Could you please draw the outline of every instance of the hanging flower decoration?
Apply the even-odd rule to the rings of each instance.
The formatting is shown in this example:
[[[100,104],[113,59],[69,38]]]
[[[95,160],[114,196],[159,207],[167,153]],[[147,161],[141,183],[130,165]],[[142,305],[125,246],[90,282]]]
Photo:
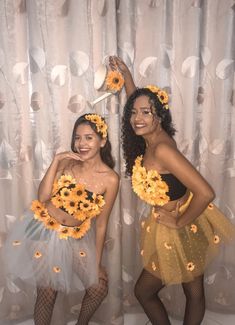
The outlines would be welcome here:
[[[108,90],[112,92],[117,92],[121,90],[124,84],[124,79],[121,73],[118,71],[117,70],[113,71],[110,70],[107,74],[105,81],[106,85]]]
[[[155,170],[146,171],[145,167],[142,166],[142,162],[143,156],[138,156],[135,161],[135,165],[133,166],[132,175],[132,186],[134,191],[141,199],[150,204],[153,205],[163,206],[165,204],[170,200],[169,196],[166,194],[169,190],[168,185],[162,179],[159,173]]]
[[[151,91],[155,94],[156,94],[159,100],[162,104],[165,109],[169,109],[168,103],[169,101],[169,97],[167,93],[167,92],[156,86],[152,85],[147,85],[145,88],[149,89]]]

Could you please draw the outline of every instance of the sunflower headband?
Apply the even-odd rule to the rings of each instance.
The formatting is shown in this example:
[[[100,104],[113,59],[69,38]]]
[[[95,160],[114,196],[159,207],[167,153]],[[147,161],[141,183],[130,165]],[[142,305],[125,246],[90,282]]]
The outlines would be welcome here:
[[[85,115],[85,119],[95,124],[97,132],[102,134],[102,138],[107,138],[107,131],[108,127],[104,120],[99,115],[95,114],[88,114],[90,115]]]
[[[168,103],[169,99],[167,92],[156,86],[152,85],[148,85],[144,88],[146,88],[153,92],[157,96],[159,100],[162,104],[165,109],[169,109]]]

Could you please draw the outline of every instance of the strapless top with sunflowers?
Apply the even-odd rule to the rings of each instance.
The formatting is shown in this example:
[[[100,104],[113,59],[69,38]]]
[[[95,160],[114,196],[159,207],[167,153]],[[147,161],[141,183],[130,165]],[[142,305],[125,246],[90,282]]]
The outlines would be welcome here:
[[[67,239],[67,237],[80,238],[90,229],[90,220],[100,214],[105,203],[103,195],[94,193],[85,189],[85,186],[76,182],[75,178],[70,175],[62,175],[59,179],[55,181],[53,185],[51,203],[57,208],[59,208],[71,215],[77,220],[81,222],[78,226],[73,227],[61,225],[57,220],[50,216],[45,206],[42,202],[35,200],[32,202],[31,209],[34,213],[34,218],[43,222],[46,228],[55,230],[59,232],[59,237]]]
[[[135,193],[143,200],[148,203],[152,205],[157,205],[162,206],[168,202],[173,200],[177,200],[183,196],[184,196],[187,191],[187,189],[184,184],[171,173],[163,174],[158,173],[156,170],[151,170],[147,171],[145,167],[142,164],[143,156],[138,156],[135,161],[132,172],[132,186]]]

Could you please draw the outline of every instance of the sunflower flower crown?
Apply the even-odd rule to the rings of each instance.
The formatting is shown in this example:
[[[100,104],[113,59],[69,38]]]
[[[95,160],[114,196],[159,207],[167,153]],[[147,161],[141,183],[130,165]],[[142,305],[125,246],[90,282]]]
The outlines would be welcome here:
[[[102,138],[107,138],[107,131],[108,127],[104,120],[97,114],[87,114],[89,115],[85,115],[85,119],[95,124],[97,132],[102,134]]]
[[[124,84],[124,80],[123,76],[120,72],[116,70],[114,71],[110,70],[107,74],[105,81],[105,82],[107,89],[108,90],[112,92],[117,92],[121,90]]]
[[[56,230],[58,232],[59,238],[67,239],[68,237],[79,238],[83,237],[90,228],[91,219],[99,215],[105,203],[103,196],[99,194],[88,192],[82,184],[76,184],[76,180],[70,175],[62,175],[58,180],[54,182],[52,192],[52,197],[51,201],[56,208],[60,208],[62,209],[71,215],[77,220],[81,222],[79,226],[69,227],[61,225],[57,220],[50,216],[44,204],[37,200],[32,202],[31,209],[34,213],[34,218],[44,223],[44,226],[48,229]]]
[[[153,92],[157,96],[159,100],[162,104],[165,109],[169,109],[169,105],[168,104],[169,100],[169,96],[168,96],[167,92],[156,86],[152,85],[148,85],[144,88],[146,88]]]
[[[155,170],[151,170],[147,171],[142,165],[143,156],[138,156],[135,161],[132,171],[132,187],[134,191],[140,198],[146,202],[151,205],[155,205],[162,206],[167,203],[170,199],[168,195],[166,194],[169,190],[168,185],[162,179],[159,173]]]

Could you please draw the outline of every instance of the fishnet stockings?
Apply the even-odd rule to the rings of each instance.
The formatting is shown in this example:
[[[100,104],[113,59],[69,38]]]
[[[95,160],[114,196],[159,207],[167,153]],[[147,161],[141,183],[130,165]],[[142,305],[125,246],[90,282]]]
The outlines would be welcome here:
[[[167,313],[163,304],[158,296],[158,292],[164,287],[160,279],[157,278],[150,273],[145,270],[143,270],[135,286],[135,294],[138,300],[142,306],[146,314],[150,320],[153,325],[170,325],[170,322],[168,318]]]
[[[87,325],[92,316],[106,296],[108,292],[108,284],[106,280],[100,278],[99,280],[99,284],[91,287],[87,289],[85,295],[83,299],[81,308],[78,320],[76,324],[77,325]]]
[[[153,325],[171,325],[165,308],[163,304],[158,296],[159,291],[164,287],[160,279],[157,278],[147,271],[143,270],[136,284],[135,289],[135,294],[137,298],[142,306],[145,312]],[[205,302],[203,282],[203,276],[199,276],[192,282],[182,284],[183,288],[186,298],[186,306],[184,320],[183,325],[200,325],[203,319],[205,311]]]
[[[37,288],[37,297],[34,309],[34,319],[35,325],[50,325],[53,309],[55,302],[57,294],[57,292],[50,288]]]
[[[184,320],[183,324],[186,325],[200,325],[203,319],[205,312],[205,301],[203,281],[203,275],[199,277],[198,277],[193,281],[188,283],[184,283],[182,284],[183,288],[186,298],[186,306]]]

